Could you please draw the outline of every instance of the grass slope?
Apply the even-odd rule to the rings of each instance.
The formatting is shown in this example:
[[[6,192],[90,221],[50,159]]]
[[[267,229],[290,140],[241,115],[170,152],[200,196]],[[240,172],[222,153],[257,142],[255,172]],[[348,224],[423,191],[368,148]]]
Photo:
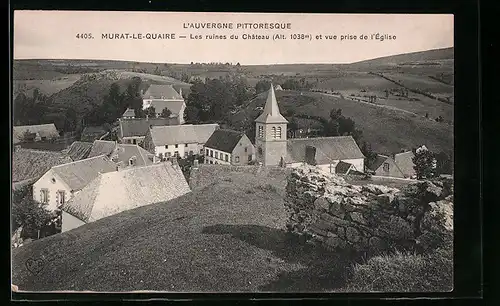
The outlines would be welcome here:
[[[424,144],[431,150],[439,151],[444,150],[453,151],[453,133],[452,126],[444,123],[438,123],[432,120],[400,111],[342,99],[314,92],[306,92],[302,93],[291,91],[277,91],[276,95],[282,114],[291,109],[297,114],[327,117],[332,108],[340,108],[345,116],[352,118],[363,132],[363,139],[370,142],[374,151],[381,153],[399,152],[402,148],[409,149]],[[240,112],[232,118],[233,125],[237,126],[248,123],[248,118],[253,118],[260,112],[254,108],[265,105],[266,93],[262,93],[253,100]]]
[[[129,211],[88,224],[74,230],[36,241],[13,251],[12,283],[18,286],[20,290],[85,290],[106,291],[159,290],[181,292],[189,291],[206,292],[220,291],[227,292],[332,290],[345,284],[343,272],[348,264],[340,259],[340,254],[300,244],[289,239],[282,229],[286,217],[281,195],[285,184],[284,176],[275,175],[272,179],[258,174],[229,172],[214,179],[209,186],[197,188],[191,193],[170,202],[152,205]],[[38,274],[30,273],[24,264],[30,259],[38,260],[43,268]]]
[[[414,52],[396,55],[383,57],[378,58],[369,60],[362,61],[351,64],[352,66],[369,65],[385,65],[407,63],[419,62],[426,61],[435,61],[454,58],[454,47],[445,48]]]

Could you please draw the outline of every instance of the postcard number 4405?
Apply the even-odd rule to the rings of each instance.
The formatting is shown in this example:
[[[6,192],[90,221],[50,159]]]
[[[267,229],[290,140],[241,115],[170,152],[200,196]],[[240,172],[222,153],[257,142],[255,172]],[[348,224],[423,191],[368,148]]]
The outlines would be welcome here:
[[[94,38],[92,34],[90,33],[78,33],[80,34],[76,34],[76,38],[79,39],[92,39]]]

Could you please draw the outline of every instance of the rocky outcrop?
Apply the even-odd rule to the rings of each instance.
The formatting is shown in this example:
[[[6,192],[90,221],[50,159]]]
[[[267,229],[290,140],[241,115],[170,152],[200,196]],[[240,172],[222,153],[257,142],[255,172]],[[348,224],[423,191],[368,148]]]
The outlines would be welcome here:
[[[413,183],[401,190],[384,186],[370,184],[362,186],[348,184],[343,178],[321,172],[316,167],[304,166],[294,170],[287,178],[285,205],[289,218],[286,226],[289,231],[297,233],[333,249],[353,249],[357,251],[369,251],[384,250],[388,248],[426,249],[442,242],[446,236],[452,235],[453,227],[453,185],[451,181],[425,181]]]

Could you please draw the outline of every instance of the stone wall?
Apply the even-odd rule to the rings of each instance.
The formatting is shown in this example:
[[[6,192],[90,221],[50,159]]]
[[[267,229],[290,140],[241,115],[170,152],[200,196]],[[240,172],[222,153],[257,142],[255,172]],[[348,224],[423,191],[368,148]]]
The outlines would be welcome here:
[[[421,181],[410,184],[402,190],[371,184],[361,186],[348,184],[343,178],[321,172],[311,165],[294,169],[287,179],[285,205],[289,218],[286,226],[289,231],[297,233],[322,244],[331,249],[351,249],[357,251],[379,251],[396,248],[420,250],[434,247],[440,244],[452,235],[453,227],[453,184],[451,180]]]

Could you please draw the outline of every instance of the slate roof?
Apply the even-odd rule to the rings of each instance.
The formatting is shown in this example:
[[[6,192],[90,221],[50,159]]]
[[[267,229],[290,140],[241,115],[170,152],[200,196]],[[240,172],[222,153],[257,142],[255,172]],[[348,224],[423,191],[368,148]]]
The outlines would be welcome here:
[[[92,145],[91,151],[90,152],[88,156],[89,158],[101,155],[109,155],[115,150],[116,146],[117,145],[115,141],[95,140]]]
[[[232,152],[238,143],[245,134],[241,132],[232,130],[224,129],[218,129],[220,130],[215,130],[205,144],[205,148],[206,147],[214,149],[228,153],[232,153]]]
[[[123,114],[122,113],[122,117],[135,117],[135,110],[130,108],[127,108]]]
[[[268,92],[268,96],[264,107],[263,112],[254,122],[267,123],[287,123],[288,121],[281,115],[275,95],[274,87],[271,83],[269,91]]]
[[[66,149],[62,151],[63,153],[68,155],[71,159],[73,161],[84,159],[88,157],[91,150],[93,144],[90,142],[75,141]]]
[[[130,168],[130,169],[99,174],[96,178],[65,204],[62,208],[63,210],[85,222],[90,222],[128,210],[152,204],[171,200],[181,196],[191,191],[185,178],[179,167],[172,166],[168,161],[150,166]]]
[[[183,97],[174,89],[172,85],[164,85],[152,84],[143,95],[143,99],[166,99],[179,100],[183,100]]]
[[[80,190],[88,184],[101,173],[104,173],[112,171],[116,171],[116,164],[111,161],[106,156],[97,156],[95,157],[89,158],[69,163],[52,167],[52,171],[59,176],[62,181],[67,184],[70,189],[74,191]]]
[[[12,134],[14,144],[18,143],[23,141],[25,131],[29,131],[31,133],[36,133],[40,137],[46,137],[47,139],[56,138],[60,136],[54,124],[43,124],[39,125],[14,126]]]
[[[340,174],[348,174],[349,171],[353,165],[349,163],[343,161],[339,161],[336,166],[335,169],[335,173]]]
[[[149,130],[150,126],[158,126],[177,125],[178,123],[177,119],[173,118],[148,118],[150,119],[142,118],[138,118],[134,119],[120,119],[120,128],[119,130],[121,138],[126,137],[136,137],[145,136]]]
[[[376,171],[389,157],[384,155],[378,154],[377,155],[374,161],[369,165],[367,165],[367,168],[373,171]]]
[[[161,126],[155,126],[150,130],[152,142],[156,146],[191,143],[205,144],[215,130],[219,129],[219,124],[205,124],[195,125],[187,124],[185,125]]]
[[[316,148],[316,161],[318,165],[325,164],[329,164],[333,161],[340,160],[365,158],[352,136],[338,136],[336,137],[299,138],[291,139],[287,140],[287,155],[286,162],[289,163],[305,162],[305,158],[306,146],[312,146]]]
[[[412,159],[414,155],[412,151],[408,151],[401,153],[395,154],[394,159],[395,162],[404,175],[408,176],[412,177],[411,176],[415,175],[415,171],[413,167],[414,165]]]
[[[28,180],[37,180],[49,170],[55,166],[72,162],[71,158],[61,152],[46,151],[17,148],[13,151],[12,162],[12,182],[18,182]]]
[[[115,159],[119,162],[122,162],[122,166],[127,166],[130,159],[135,156],[136,158],[136,162],[134,166],[144,166],[151,165],[154,161],[149,157],[153,155],[141,147],[135,144],[117,144],[117,146],[110,156],[114,162],[113,157],[114,156],[118,157]]]

